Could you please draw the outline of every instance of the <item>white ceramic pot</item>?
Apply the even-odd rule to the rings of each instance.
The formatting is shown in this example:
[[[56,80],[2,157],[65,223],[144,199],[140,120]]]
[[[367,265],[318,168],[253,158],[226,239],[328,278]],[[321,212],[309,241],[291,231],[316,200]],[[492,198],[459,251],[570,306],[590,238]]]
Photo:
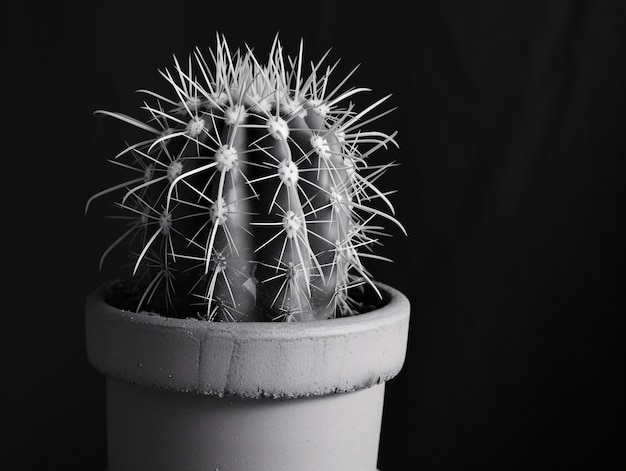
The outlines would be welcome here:
[[[406,297],[391,287],[379,285],[385,299],[378,309],[351,317],[302,323],[221,323],[187,319],[173,319],[147,313],[131,313],[107,305],[100,290],[88,298],[86,309],[86,336],[88,357],[93,366],[107,376],[108,471],[184,471],[376,471],[385,382],[398,374],[404,362],[407,344],[410,305]]]

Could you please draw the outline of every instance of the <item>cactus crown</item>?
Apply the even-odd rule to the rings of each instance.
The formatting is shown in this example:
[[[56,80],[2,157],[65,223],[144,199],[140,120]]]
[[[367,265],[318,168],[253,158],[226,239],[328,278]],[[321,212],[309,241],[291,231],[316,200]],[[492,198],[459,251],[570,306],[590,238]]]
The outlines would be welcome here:
[[[152,309],[167,315],[193,315],[210,320],[232,321],[271,320],[310,320],[355,314],[360,308],[352,293],[365,283],[375,287],[362,260],[379,257],[372,250],[385,231],[373,221],[380,216],[398,225],[388,194],[377,189],[375,182],[393,164],[369,165],[370,154],[395,142],[394,135],[365,129],[368,124],[389,111],[375,112],[389,95],[358,112],[349,99],[367,88],[342,89],[351,73],[331,90],[330,77],[337,64],[323,66],[327,53],[320,61],[305,68],[301,44],[297,57],[286,56],[277,37],[274,41],[266,64],[261,64],[250,49],[231,51],[224,38],[219,36],[208,60],[197,48],[184,65],[174,59],[174,69],[160,72],[174,92],[170,98],[142,89],[152,103],[143,102],[148,118],[144,122],[120,113],[97,111],[135,126],[148,134],[147,139],[127,146],[111,161],[135,173],[135,178],[95,194],[89,201],[116,190],[124,193],[118,205],[128,217],[128,229],[104,252],[102,259],[123,240],[132,244],[135,309]]]

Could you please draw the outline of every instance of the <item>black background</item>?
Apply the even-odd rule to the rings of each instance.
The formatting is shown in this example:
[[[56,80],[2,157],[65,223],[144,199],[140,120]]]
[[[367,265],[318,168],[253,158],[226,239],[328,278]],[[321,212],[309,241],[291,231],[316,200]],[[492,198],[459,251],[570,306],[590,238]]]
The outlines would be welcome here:
[[[368,103],[391,92],[390,105],[399,108],[379,123],[385,131],[399,130],[400,149],[381,154],[382,159],[402,162],[381,185],[399,190],[393,199],[410,236],[394,235],[381,252],[397,262],[373,267],[377,278],[406,292],[413,305],[408,358],[402,373],[388,384],[379,466],[384,471],[405,469],[464,470],[568,469],[577,464],[589,469],[624,469],[624,426],[622,329],[624,250],[624,209],[626,1],[462,2],[434,1],[395,2],[254,2],[174,1],[127,2],[27,3],[2,7],[2,32],[3,119],[1,246],[2,333],[3,453],[17,460],[17,469],[103,469],[105,465],[104,379],[89,366],[84,353],[84,295],[117,272],[113,263],[98,272],[98,257],[118,233],[103,217],[109,208],[100,203],[85,217],[84,204],[89,196],[121,178],[106,160],[120,150],[129,127],[91,115],[98,108],[139,115],[137,89],[163,87],[156,70],[172,65],[172,53],[184,58],[195,46],[213,47],[216,32],[224,33],[233,47],[249,43],[263,56],[277,31],[291,55],[303,37],[307,57],[315,61],[332,46],[331,61],[341,58],[344,73],[362,63],[350,85],[372,87]]]

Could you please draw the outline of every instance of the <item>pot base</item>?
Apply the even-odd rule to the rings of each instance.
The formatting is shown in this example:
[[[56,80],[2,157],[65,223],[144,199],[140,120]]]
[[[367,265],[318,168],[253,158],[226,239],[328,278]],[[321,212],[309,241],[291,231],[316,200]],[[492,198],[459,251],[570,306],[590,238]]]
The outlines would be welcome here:
[[[385,383],[350,393],[287,399],[222,397],[156,390],[107,378],[107,394],[109,471],[121,471],[143,469],[154,471],[178,469],[192,471],[334,471],[376,471]]]

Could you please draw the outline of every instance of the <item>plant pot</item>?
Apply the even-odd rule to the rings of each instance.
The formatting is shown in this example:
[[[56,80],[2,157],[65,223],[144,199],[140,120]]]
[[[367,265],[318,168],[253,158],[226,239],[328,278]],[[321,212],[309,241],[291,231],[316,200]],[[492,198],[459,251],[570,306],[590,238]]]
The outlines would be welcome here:
[[[168,318],[147,313],[133,313],[112,307],[105,302],[101,290],[88,297],[86,308],[86,337],[88,357],[92,365],[106,376],[107,394],[108,471],[142,470],[265,471],[376,471],[385,382],[399,373],[404,361],[407,343],[410,305],[406,297],[393,288],[379,284],[384,299],[378,309],[351,317],[302,323],[224,323]]]

